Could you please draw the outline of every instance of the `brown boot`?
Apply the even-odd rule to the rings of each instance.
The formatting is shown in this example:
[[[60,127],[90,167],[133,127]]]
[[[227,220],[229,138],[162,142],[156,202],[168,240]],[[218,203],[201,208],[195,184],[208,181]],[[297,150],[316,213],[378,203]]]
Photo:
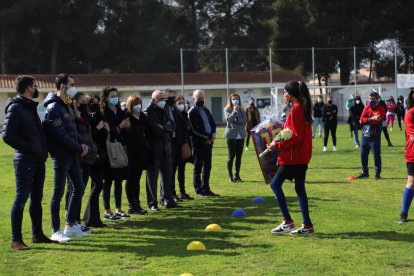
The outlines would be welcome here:
[[[11,243],[11,248],[17,250],[30,250],[30,248],[22,241],[16,241]]]
[[[32,243],[58,243],[58,241],[56,241],[52,240],[47,237],[46,237],[43,233],[37,236],[33,236],[32,239]]]

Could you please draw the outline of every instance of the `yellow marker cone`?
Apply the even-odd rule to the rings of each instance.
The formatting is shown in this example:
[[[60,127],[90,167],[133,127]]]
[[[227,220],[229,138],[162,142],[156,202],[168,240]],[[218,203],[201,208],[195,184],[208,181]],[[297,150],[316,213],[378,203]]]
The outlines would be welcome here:
[[[194,241],[190,243],[189,243],[187,247],[187,250],[196,251],[201,251],[206,250],[206,248],[204,244],[198,241]]]
[[[193,276],[193,274],[189,273],[182,273],[184,274],[180,274],[180,276]]]
[[[217,232],[222,230],[222,228],[217,224],[211,224],[207,226],[205,230],[205,231],[210,232]]]

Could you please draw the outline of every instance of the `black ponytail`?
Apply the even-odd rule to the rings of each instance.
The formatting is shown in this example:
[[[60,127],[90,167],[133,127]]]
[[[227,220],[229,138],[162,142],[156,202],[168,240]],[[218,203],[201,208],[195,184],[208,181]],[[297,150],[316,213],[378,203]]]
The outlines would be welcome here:
[[[310,96],[309,90],[305,83],[301,81],[291,81],[285,85],[284,90],[288,92],[291,95],[297,98],[304,108],[305,118],[306,121],[311,124],[313,121],[311,113],[312,113],[312,102]]]
[[[407,103],[407,110],[412,109],[410,108],[414,107],[414,88],[410,88],[408,92]]]
[[[302,105],[304,109],[305,117],[306,121],[311,124],[313,122],[312,115],[312,103],[309,90],[307,86],[304,82],[300,81],[299,84],[299,100]]]

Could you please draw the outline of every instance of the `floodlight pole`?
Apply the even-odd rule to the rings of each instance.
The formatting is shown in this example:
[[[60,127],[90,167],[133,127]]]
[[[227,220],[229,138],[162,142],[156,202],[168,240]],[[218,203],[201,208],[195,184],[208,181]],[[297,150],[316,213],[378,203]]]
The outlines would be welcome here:
[[[313,95],[315,101],[315,49],[316,48],[312,47],[312,71],[313,87]]]
[[[354,53],[354,74],[355,80],[354,84],[355,88],[355,93],[354,97],[356,97],[357,91],[357,71],[356,56],[356,48],[354,45],[353,49],[354,51],[353,55]]]
[[[270,89],[272,89],[273,85],[272,66],[272,50],[269,46],[269,69],[270,85]]]
[[[396,96],[398,99],[398,90],[397,79],[398,75],[397,58],[397,45],[395,42],[394,46],[394,50],[395,62],[395,86]]]
[[[229,75],[228,58],[228,48],[225,48],[225,55],[226,71],[226,80],[227,96],[227,100],[229,97]]]
[[[183,97],[184,95],[184,74],[183,59],[183,48],[180,48],[180,56],[181,72],[181,80],[182,92]]]

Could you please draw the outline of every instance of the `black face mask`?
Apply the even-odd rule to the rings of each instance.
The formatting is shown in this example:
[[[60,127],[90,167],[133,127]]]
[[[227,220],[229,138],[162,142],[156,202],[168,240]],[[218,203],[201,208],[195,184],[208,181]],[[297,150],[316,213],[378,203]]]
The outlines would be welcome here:
[[[329,99],[328,104],[332,104],[332,102],[334,101],[330,100]]]
[[[36,88],[34,92],[33,93],[32,99],[33,97],[33,99],[38,98],[39,94],[39,92]]]
[[[202,100],[198,101],[196,103],[197,108],[198,107],[203,107],[204,103],[204,101]]]
[[[91,112],[99,112],[100,110],[100,105],[95,103],[91,103],[90,105],[89,103],[89,108]]]
[[[175,102],[175,97],[171,96],[173,97],[168,97],[166,101],[166,104],[170,106],[173,106]]]
[[[80,104],[80,107],[79,105],[78,110],[82,113],[86,114],[88,111],[88,105],[86,104]]]

